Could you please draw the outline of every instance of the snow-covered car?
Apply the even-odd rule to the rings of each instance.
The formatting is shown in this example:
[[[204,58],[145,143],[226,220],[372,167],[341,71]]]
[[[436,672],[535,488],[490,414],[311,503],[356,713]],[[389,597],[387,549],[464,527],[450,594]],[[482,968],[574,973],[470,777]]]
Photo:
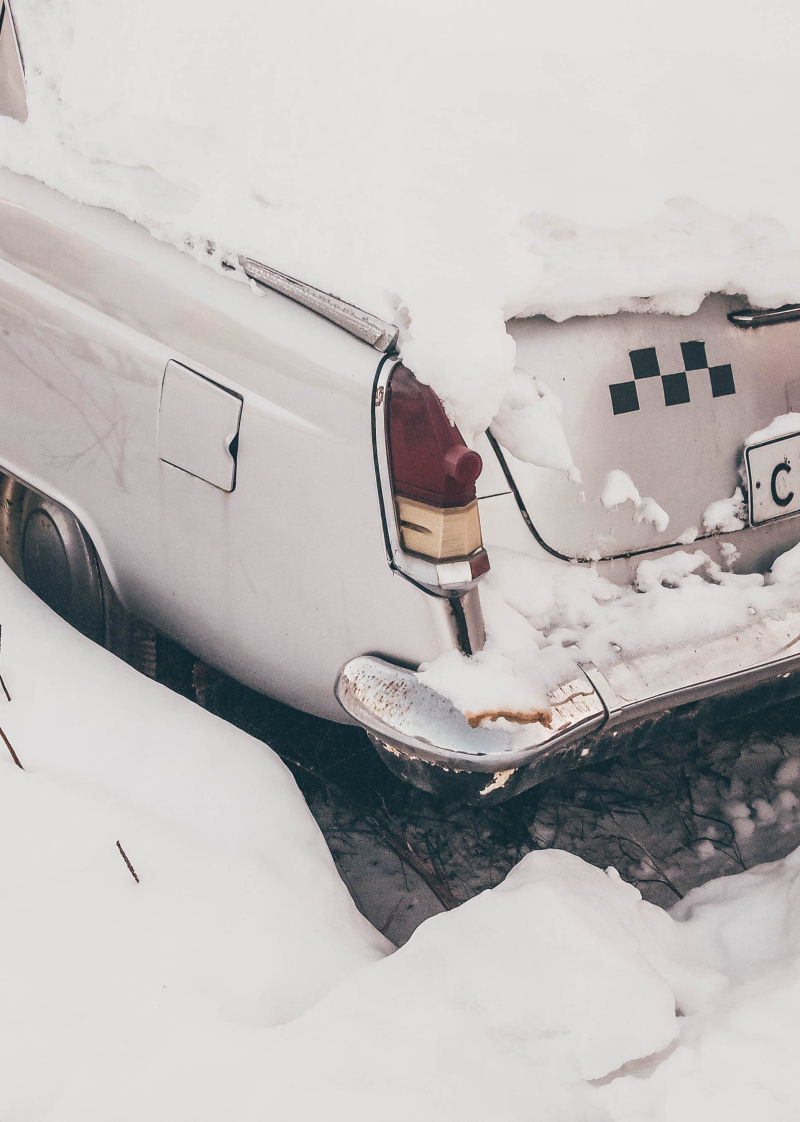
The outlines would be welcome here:
[[[799,309],[753,310],[733,297],[711,297],[689,317],[633,312],[554,323],[539,316],[508,323],[517,348],[520,404],[468,447],[434,391],[416,379],[399,358],[398,327],[246,256],[223,259],[214,271],[118,214],[80,205],[30,179],[0,174],[0,553],[21,577],[88,636],[110,643],[124,614],[146,621],[214,667],[293,706],[363,727],[391,769],[424,788],[490,801],[508,797],[572,762],[604,754],[671,712],[690,713],[744,691],[773,698],[797,692],[799,612],[791,581],[764,583],[774,560],[797,543],[800,503]],[[583,477],[513,455],[520,416],[570,444]],[[25,121],[25,90],[18,46],[6,5],[0,33],[0,111]],[[516,623],[543,617],[514,673],[540,675],[529,694],[490,688],[514,660]],[[599,602],[613,600],[624,589],[611,624],[583,633]],[[561,398],[565,412],[548,411],[545,383]]]

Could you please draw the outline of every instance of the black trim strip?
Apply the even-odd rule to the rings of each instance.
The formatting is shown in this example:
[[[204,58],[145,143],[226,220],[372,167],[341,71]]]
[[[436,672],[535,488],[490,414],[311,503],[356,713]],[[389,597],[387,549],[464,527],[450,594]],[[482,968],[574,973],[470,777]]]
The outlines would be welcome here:
[[[542,537],[534,525],[499,444],[491,432],[489,429],[486,434],[509,484],[518,506],[521,515],[529,530],[539,545],[549,554],[561,560],[583,564],[596,564],[598,560],[578,555],[566,555],[551,547]],[[599,562],[621,560],[673,550],[678,546],[686,543],[673,541],[662,545],[600,557]],[[691,544],[712,539],[721,535],[713,534],[699,534]]]

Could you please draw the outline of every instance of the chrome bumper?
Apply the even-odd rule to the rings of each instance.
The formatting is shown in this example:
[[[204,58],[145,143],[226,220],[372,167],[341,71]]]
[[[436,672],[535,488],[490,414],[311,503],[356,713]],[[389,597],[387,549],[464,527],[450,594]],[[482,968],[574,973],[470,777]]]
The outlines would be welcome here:
[[[582,663],[579,676],[555,690],[550,697],[552,716],[548,727],[538,724],[473,727],[452,703],[423,683],[416,672],[370,654],[354,658],[341,669],[335,694],[348,715],[365,729],[390,768],[424,789],[485,802],[498,802],[579,762],[608,755],[630,739],[630,734],[677,710],[714,710],[712,702],[721,701],[723,717],[728,714],[732,696],[744,695],[749,708],[800,694],[800,611],[790,611],[780,619],[761,619],[734,635],[715,637],[700,644],[617,661],[602,670],[592,664]]]

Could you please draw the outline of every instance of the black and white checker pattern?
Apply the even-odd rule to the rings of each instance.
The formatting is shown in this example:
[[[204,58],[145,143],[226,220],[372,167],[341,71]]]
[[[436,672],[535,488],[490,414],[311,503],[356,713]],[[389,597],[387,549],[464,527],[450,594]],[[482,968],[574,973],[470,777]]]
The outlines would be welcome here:
[[[618,414],[638,411],[640,407],[637,385],[638,380],[660,377],[666,406],[690,403],[689,373],[704,371],[709,375],[712,394],[715,398],[735,394],[736,390],[731,364],[709,366],[704,341],[690,341],[680,343],[684,365],[684,369],[676,373],[662,374],[655,346],[629,352],[633,375],[633,380],[611,384],[610,389],[613,413]]]

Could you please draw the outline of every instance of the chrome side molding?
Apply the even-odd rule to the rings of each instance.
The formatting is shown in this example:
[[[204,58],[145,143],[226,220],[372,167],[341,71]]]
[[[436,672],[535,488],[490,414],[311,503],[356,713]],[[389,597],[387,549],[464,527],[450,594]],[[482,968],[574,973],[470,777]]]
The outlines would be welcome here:
[[[28,114],[23,61],[14,22],[8,0],[0,0],[0,115],[8,116],[20,122],[26,122]]]
[[[398,338],[398,327],[334,296],[306,284],[248,257],[240,256],[239,264],[249,278],[291,299],[322,316],[368,344],[378,351],[384,353],[394,349]]]
[[[800,320],[800,304],[789,304],[777,309],[754,310],[746,309],[731,313],[727,317],[731,323],[740,328],[752,328],[796,321]]]

